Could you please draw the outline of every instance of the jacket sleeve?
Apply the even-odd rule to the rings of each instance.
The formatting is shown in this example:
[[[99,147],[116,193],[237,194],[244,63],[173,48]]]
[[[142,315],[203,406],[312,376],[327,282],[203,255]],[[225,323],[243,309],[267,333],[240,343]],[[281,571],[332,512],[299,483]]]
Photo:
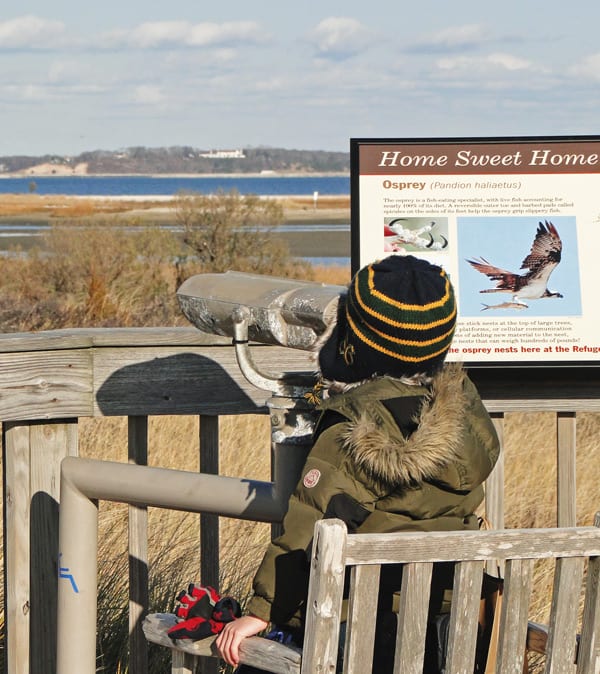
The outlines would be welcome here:
[[[346,469],[347,456],[340,451],[341,435],[344,424],[337,424],[320,435],[308,457],[295,490],[290,499],[288,510],[283,522],[283,534],[269,545],[253,581],[254,595],[248,606],[249,612],[267,621],[279,624],[294,624],[296,619],[300,622],[300,612],[307,595],[312,538],[315,523],[322,518],[338,518],[343,520],[351,531],[357,529],[372,511],[376,497]]]

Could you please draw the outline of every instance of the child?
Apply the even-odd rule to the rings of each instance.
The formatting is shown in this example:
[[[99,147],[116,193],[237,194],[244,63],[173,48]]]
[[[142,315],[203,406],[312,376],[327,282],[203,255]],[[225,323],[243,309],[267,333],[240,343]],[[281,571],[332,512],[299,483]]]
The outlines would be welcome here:
[[[443,269],[415,257],[394,255],[366,266],[357,273],[339,303],[336,322],[324,336],[317,354],[321,379],[315,390],[324,393],[312,447],[283,523],[283,534],[269,545],[253,582],[254,595],[248,606],[248,614],[226,625],[215,642],[222,658],[231,665],[238,665],[240,642],[273,624],[291,634],[299,645],[302,641],[304,603],[307,595],[312,536],[315,522],[322,518],[342,518],[351,533],[477,529],[475,511],[483,497],[482,484],[493,468],[500,450],[495,430],[476,390],[459,364],[443,364],[454,333],[457,310],[452,286]],[[383,653],[384,662],[375,662],[378,672],[392,670],[395,622],[391,621],[393,593],[399,589],[401,572],[396,566],[382,574],[377,633],[388,648],[376,646],[376,658]],[[444,570],[439,568],[438,579],[443,578]]]

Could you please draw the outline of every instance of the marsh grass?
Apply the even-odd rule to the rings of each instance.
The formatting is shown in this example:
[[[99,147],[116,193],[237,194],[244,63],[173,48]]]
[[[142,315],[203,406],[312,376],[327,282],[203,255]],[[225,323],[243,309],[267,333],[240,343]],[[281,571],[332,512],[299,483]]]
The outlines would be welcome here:
[[[554,526],[556,517],[555,419],[553,414],[513,414],[507,414],[505,425],[506,524],[509,528]],[[121,505],[101,504],[100,518],[99,627],[99,648],[105,672],[127,671],[127,508]],[[198,547],[199,517],[191,514],[149,509],[150,585],[151,611],[172,610],[174,594],[190,582],[199,581],[200,553]],[[270,471],[270,432],[268,416],[251,416],[219,418],[220,474],[268,480]],[[264,524],[221,518],[221,563],[220,590],[246,602],[251,592],[251,581],[270,536],[270,527]],[[149,464],[186,470],[198,470],[198,417],[151,417],[149,424]],[[580,524],[590,524],[599,505],[597,456],[596,447],[600,424],[600,414],[582,414],[578,417],[577,438],[578,485],[577,504]],[[82,419],[80,455],[96,458],[127,461],[127,426],[125,418]],[[531,601],[530,619],[547,623],[554,569],[546,562],[538,562],[535,568],[535,591]],[[164,648],[152,654],[151,673],[169,671]],[[538,671],[542,664],[539,658],[531,657],[531,671]]]

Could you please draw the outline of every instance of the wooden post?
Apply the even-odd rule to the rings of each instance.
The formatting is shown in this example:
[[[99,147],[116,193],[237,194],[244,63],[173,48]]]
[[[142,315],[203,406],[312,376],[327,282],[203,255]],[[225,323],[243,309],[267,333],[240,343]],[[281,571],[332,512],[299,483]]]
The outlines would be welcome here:
[[[577,674],[596,674],[600,667],[600,557],[596,556],[589,560],[587,572],[585,601],[583,615],[583,626],[580,645],[578,651],[578,659]],[[600,528],[600,511],[595,516],[594,525]]]
[[[30,451],[29,424],[5,423],[3,428],[4,504],[5,535],[4,548],[5,646],[5,670],[7,674],[19,674],[29,671],[30,594],[29,581],[30,557],[29,542],[30,512],[29,457]]]
[[[492,413],[491,416],[500,444],[500,454],[497,462],[485,485],[485,515],[493,529],[504,529],[504,452],[503,448],[504,440],[504,413]]]
[[[343,595],[345,559],[347,533],[346,526],[338,519],[326,519],[317,522],[313,542],[313,557],[311,561],[311,577],[306,605],[307,615],[301,674],[314,674],[318,672],[334,672],[336,667],[340,624],[339,617]],[[316,614],[314,621],[311,616]]]
[[[148,670],[148,653],[147,642],[143,633],[142,624],[148,610],[148,545],[147,534],[148,516],[147,507],[142,505],[129,505],[129,629],[129,671],[133,674],[146,674]],[[128,421],[128,462],[138,465],[148,465],[148,416],[129,416]]]
[[[562,527],[573,526],[577,525],[576,504],[576,416],[574,412],[557,412],[557,526]]]
[[[56,633],[48,627],[56,625],[57,614],[58,538],[58,515],[60,462],[64,457],[77,455],[77,420],[57,420],[52,422],[4,422],[3,427],[3,453],[5,485],[5,590],[6,652],[5,671],[9,674],[51,674],[56,671]],[[36,639],[30,641],[30,634],[38,635]]]
[[[202,513],[200,517],[200,578],[203,584],[219,588],[220,578],[220,555],[219,516],[212,514]],[[205,473],[219,475],[219,417],[212,415],[200,415],[199,441],[200,445],[200,472]],[[205,658],[199,658],[198,674],[217,674],[219,662],[215,659]]]

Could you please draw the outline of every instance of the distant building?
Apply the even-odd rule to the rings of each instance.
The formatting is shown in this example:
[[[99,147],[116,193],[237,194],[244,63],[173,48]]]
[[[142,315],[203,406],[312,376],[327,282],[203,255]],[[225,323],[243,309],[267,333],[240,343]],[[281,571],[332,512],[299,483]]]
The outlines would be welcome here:
[[[206,153],[200,153],[199,156],[204,158],[217,159],[232,159],[245,158],[244,150],[237,149],[235,150],[212,150]]]

